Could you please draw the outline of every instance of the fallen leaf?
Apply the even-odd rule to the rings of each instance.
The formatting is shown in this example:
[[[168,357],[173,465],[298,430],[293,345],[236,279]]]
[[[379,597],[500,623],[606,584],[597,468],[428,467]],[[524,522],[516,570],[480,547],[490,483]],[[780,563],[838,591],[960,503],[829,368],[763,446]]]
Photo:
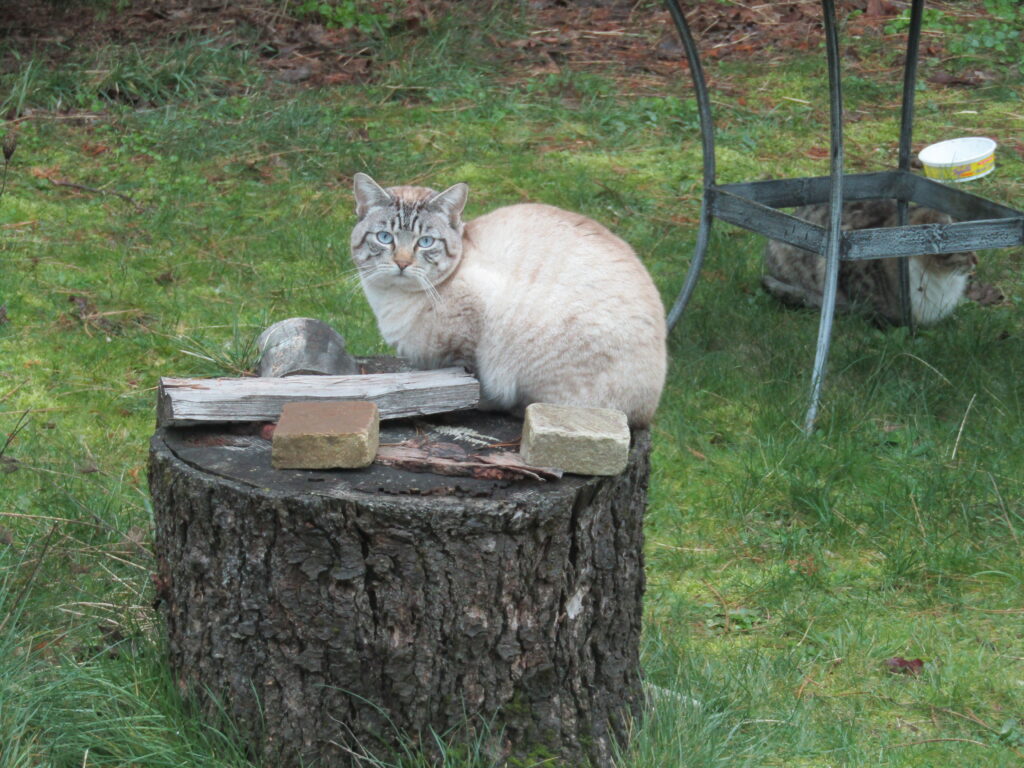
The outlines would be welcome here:
[[[965,294],[968,299],[977,303],[982,306],[990,306],[1002,303],[1005,299],[1003,292],[994,284],[976,282],[972,282],[968,287]]]
[[[37,178],[49,180],[60,179],[61,177],[61,170],[59,166],[43,167],[36,166],[30,169],[30,174]]]
[[[884,662],[889,672],[895,674],[902,674],[916,676],[923,670],[924,664],[923,660],[919,659],[915,659],[909,660],[902,657],[891,657]]]
[[[285,69],[280,70],[277,76],[278,79],[286,83],[298,83],[309,79],[313,73],[311,68],[307,66],[298,66],[293,68]]]
[[[984,85],[989,78],[983,73],[979,71],[971,72],[961,72],[957,74],[953,74],[942,71],[937,71],[927,78],[928,82],[941,85],[954,86],[977,86]]]

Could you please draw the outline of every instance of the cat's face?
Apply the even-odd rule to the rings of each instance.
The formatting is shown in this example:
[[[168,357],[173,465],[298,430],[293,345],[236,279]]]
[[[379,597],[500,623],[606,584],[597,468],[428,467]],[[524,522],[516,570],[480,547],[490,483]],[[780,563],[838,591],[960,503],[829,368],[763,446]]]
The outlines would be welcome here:
[[[419,187],[395,187],[384,189],[366,174],[357,173],[353,179],[358,220],[351,237],[352,257],[365,283],[379,289],[430,292],[434,286],[444,281],[457,267],[462,255],[461,216],[468,192],[467,184],[457,184],[442,192]]]
[[[918,257],[919,261],[928,264],[927,268],[936,272],[945,272],[963,274],[970,274],[978,263],[976,252],[970,251],[930,255]],[[951,223],[952,219],[948,216],[932,209],[918,207],[910,209],[908,225],[943,224]]]

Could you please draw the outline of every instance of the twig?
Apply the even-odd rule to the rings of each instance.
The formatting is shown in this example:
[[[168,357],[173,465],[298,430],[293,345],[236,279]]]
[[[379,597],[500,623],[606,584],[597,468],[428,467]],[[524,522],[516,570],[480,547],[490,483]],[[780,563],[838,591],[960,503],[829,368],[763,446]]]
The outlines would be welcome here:
[[[706,580],[702,580],[702,582],[713,594],[721,606],[724,617],[724,625],[723,630],[725,634],[730,634],[731,624],[729,613],[729,606],[722,595],[711,583]]]
[[[810,674],[807,674],[803,679],[795,694],[795,698],[799,700],[803,697],[803,693],[809,683],[814,683],[817,685]]]
[[[796,645],[797,648],[802,645],[805,640],[806,640],[813,625],[816,617],[812,617],[805,630],[801,638]]]
[[[6,189],[8,170],[11,161],[5,159],[4,164],[3,171],[2,182],[0,182],[0,197],[2,197]]]
[[[970,610],[984,613],[997,614],[1020,614],[1024,613],[1024,608],[996,609],[983,608],[971,606],[966,606]]]
[[[971,711],[969,710],[964,714],[948,708],[936,708],[938,711],[958,717],[969,721],[981,726],[992,733],[997,733],[996,729],[981,719]]]
[[[102,553],[107,557],[121,563],[147,572],[151,570],[150,568],[117,556],[109,552]]]
[[[708,553],[716,553],[718,549],[705,547],[684,547],[671,545],[661,542],[652,542],[653,546],[681,552]]]
[[[104,530],[104,527],[92,522],[81,520],[51,516],[0,511],[0,517],[9,517],[23,519],[47,521],[49,522],[82,525],[93,528],[97,530]]]
[[[891,749],[932,743],[945,742],[956,742],[969,743],[984,747],[988,747],[989,745],[973,739],[948,737],[942,738],[932,738],[898,744],[888,745],[883,745],[883,749]]]
[[[778,724],[793,725],[793,723],[784,720],[764,718],[757,719],[749,719],[740,721],[739,725],[758,724]]]
[[[915,516],[922,538],[922,543],[926,542],[928,537],[921,517],[920,511],[913,494],[911,494],[909,498],[913,511],[914,509]]]
[[[952,386],[951,381],[934,366],[923,359],[909,352],[902,352],[899,356],[905,356],[922,364],[933,372],[948,385]]]
[[[107,190],[67,181],[59,180],[47,177],[51,184],[60,187],[65,187],[77,190],[96,194],[116,196],[133,206],[137,209],[141,207],[132,197],[114,190]]]
[[[802,698],[804,691],[809,683],[820,687],[819,683],[813,679],[812,673],[808,673],[803,680],[801,684],[796,692],[795,697],[798,699]],[[828,662],[828,667],[825,671],[826,676],[830,675],[837,665],[843,662],[843,657],[835,657]]]
[[[21,414],[13,430],[8,435],[2,446],[0,446],[0,456],[1,458],[17,436],[27,425],[29,411],[25,409]]]
[[[2,635],[9,620],[18,613],[17,607],[33,583],[41,565],[51,544],[52,539],[58,527],[55,523],[50,529],[45,540],[40,554],[35,563],[32,571],[28,578],[22,586],[17,596],[11,604],[11,608],[0,624],[0,635]]]
[[[972,397],[966,409],[958,431],[954,446],[950,458],[951,461],[955,461],[961,439],[967,419],[976,398],[976,392]]]
[[[8,415],[16,413],[40,413],[61,412],[69,409],[66,407],[52,407],[48,408],[36,408],[24,410],[0,411],[0,416],[4,415]]]
[[[13,388],[9,390],[0,397],[0,403],[4,402],[25,385],[28,381],[23,381],[23,382],[16,384]]]
[[[994,476],[990,473],[988,473],[989,478],[1000,507],[1004,520],[1015,543],[1019,550],[1021,545],[1016,530],[1010,521],[1006,503],[998,489]]]

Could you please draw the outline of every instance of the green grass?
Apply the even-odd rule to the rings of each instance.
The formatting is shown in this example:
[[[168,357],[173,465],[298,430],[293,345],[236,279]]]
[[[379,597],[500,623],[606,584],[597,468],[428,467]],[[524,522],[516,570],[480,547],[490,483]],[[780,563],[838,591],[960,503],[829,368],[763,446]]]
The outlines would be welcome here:
[[[289,316],[317,316],[339,328],[359,355],[386,352],[358,286],[346,278],[352,209],[348,178],[362,169],[384,182],[470,183],[469,215],[529,198],[583,211],[607,224],[636,246],[669,303],[679,288],[692,250],[699,199],[699,143],[689,85],[683,79],[662,95],[598,71],[517,80],[480,53],[488,38],[525,22],[518,14],[487,31],[440,19],[429,35],[375,41],[384,68],[377,84],[316,92],[269,87],[243,54],[195,39],[154,51],[106,50],[63,74],[36,60],[0,77],[6,110],[40,109],[21,123],[0,218],[0,386],[0,766],[243,766],[245,756],[222,731],[191,716],[166,668],[152,594],[151,523],[144,472],[157,376],[239,372],[252,363],[252,340],[267,324]],[[838,319],[819,427],[809,438],[801,433],[818,317],[779,307],[758,289],[760,239],[718,223],[694,303],[671,338],[671,376],[657,421],[647,539],[648,584],[643,659],[652,705],[619,759],[624,766],[1018,766],[1024,754],[1024,492],[1024,284],[1021,249],[981,253],[979,279],[1000,284],[1009,299],[999,306],[963,305],[953,320],[918,333],[882,332],[858,317]],[[756,62],[715,64],[711,74],[729,86],[717,110],[722,181],[825,173],[827,163],[807,150],[827,146],[821,61],[814,55],[765,69]],[[998,170],[970,190],[1020,208],[1024,198],[1019,83],[1011,72],[987,88],[921,87],[916,134],[920,142],[982,132],[999,140]],[[852,170],[881,169],[895,163],[898,76],[889,73],[852,82],[848,158]],[[473,744],[446,747],[448,766],[486,765]],[[920,676],[892,674],[884,662],[894,656],[926,662]]]

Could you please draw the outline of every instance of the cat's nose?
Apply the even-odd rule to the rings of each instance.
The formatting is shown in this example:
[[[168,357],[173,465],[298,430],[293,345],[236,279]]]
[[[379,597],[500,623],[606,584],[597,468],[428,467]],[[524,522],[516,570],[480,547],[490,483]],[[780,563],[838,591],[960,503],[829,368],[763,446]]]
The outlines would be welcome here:
[[[407,267],[411,265],[413,260],[413,256],[411,250],[404,248],[397,248],[393,256],[393,262],[399,269],[400,273],[404,271]]]

